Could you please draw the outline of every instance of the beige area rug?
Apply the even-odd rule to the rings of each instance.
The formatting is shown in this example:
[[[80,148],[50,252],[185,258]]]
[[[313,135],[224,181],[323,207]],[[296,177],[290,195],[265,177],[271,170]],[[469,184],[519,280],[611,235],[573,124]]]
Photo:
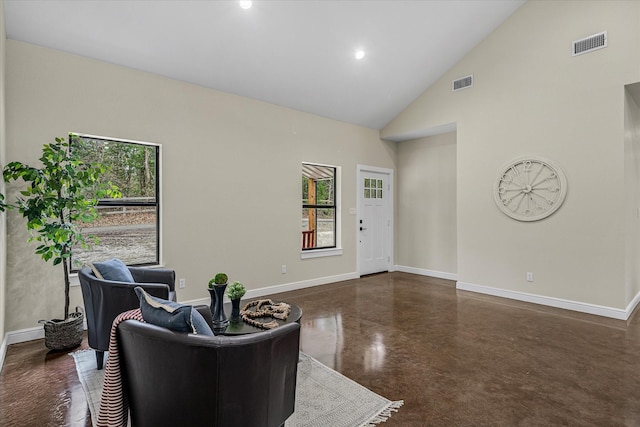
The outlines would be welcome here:
[[[403,401],[391,401],[375,393],[301,352],[297,378],[295,412],[285,423],[285,427],[349,427],[372,426],[385,421],[403,405]],[[91,350],[81,350],[69,354],[74,358],[78,375],[86,396],[94,427],[96,422],[100,404],[100,398],[102,390],[104,370],[97,371],[95,363],[95,353]]]

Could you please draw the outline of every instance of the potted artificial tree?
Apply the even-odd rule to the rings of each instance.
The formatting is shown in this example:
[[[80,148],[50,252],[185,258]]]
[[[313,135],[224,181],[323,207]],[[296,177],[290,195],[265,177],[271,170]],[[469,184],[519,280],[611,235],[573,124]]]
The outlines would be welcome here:
[[[218,273],[208,282],[208,288],[211,298],[211,305],[210,307],[212,315],[213,329],[214,333],[218,333],[227,328],[229,322],[224,311],[223,299],[228,280],[228,276],[224,273]]]
[[[55,143],[44,144],[41,159],[42,167],[33,167],[17,161],[9,163],[3,170],[3,177],[6,182],[22,179],[27,185],[11,204],[3,202],[1,208],[17,209],[27,221],[26,226],[30,234],[29,241],[40,242],[34,252],[46,262],[50,261],[55,265],[61,264],[64,272],[64,291],[65,295],[64,318],[44,321],[45,344],[49,349],[58,350],[74,347],[82,342],[83,320],[83,313],[69,313],[69,282],[71,250],[74,246],[87,247],[87,239],[94,236],[83,236],[80,226],[97,218],[97,199],[103,197],[119,197],[119,190],[109,183],[100,183],[99,178],[106,171],[106,167],[100,163],[85,163],[78,155],[77,144],[83,144],[82,140],[75,135],[70,135],[69,142],[62,138],[55,138]]]
[[[235,320],[240,317],[240,304],[241,298],[246,294],[246,290],[243,284],[235,280],[227,289],[227,294],[232,304],[232,309],[231,318]]]

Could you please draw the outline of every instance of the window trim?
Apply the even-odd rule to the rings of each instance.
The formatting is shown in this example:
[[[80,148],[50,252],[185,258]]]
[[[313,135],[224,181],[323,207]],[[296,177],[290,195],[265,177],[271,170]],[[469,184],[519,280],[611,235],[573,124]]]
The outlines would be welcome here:
[[[70,135],[74,135],[81,138],[100,140],[154,147],[156,153],[155,172],[155,198],[156,202],[137,202],[133,201],[122,202],[118,202],[111,200],[98,201],[97,206],[156,206],[156,230],[157,242],[156,247],[155,262],[131,264],[127,264],[128,266],[157,268],[163,265],[162,252],[162,206],[161,187],[162,183],[161,170],[160,166],[162,162],[162,145],[158,143],[110,137],[74,132],[70,132]],[[72,266],[71,273],[77,274],[78,270]]]
[[[301,252],[301,259],[309,259],[325,257],[336,256],[341,256],[343,253],[343,249],[338,247],[333,248],[327,248],[311,249],[307,249]]]

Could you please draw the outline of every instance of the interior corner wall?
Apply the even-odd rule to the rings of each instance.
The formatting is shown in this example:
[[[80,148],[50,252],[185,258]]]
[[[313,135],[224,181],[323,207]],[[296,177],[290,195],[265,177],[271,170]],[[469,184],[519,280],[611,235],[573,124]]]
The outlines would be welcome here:
[[[626,230],[625,236],[626,240],[626,276],[625,280],[626,286],[626,300],[627,304],[634,300],[640,292],[640,158],[640,108],[637,101],[640,96],[640,83],[636,83],[625,88],[625,112],[624,123],[625,131],[624,135],[625,153],[625,176],[626,200],[625,216]]]
[[[457,273],[456,192],[456,132],[442,134],[398,143],[397,148],[397,215],[396,264],[408,271],[414,271],[444,277],[451,277]]]
[[[225,271],[231,280],[243,282],[249,290],[356,274],[356,219],[349,211],[356,206],[356,175],[358,163],[395,170],[395,144],[380,140],[378,131],[344,123],[122,67],[16,41],[7,40],[7,159],[37,163],[43,144],[71,131],[82,133],[162,144],[162,248],[164,265],[176,270],[177,278],[186,278],[186,289],[177,289],[180,302],[208,298],[206,283],[216,272]],[[34,244],[28,244],[23,219],[11,213],[7,219],[9,253],[7,257],[7,331],[37,326],[37,320],[60,316],[62,309],[62,270],[45,263],[33,254]],[[301,165],[302,161],[341,166],[342,184],[340,190],[343,255],[301,260]],[[81,305],[80,287],[73,287],[70,306]],[[287,265],[286,275],[281,273],[281,265]]]
[[[458,253],[458,285],[503,292],[513,295],[530,295],[552,301],[568,301],[584,307],[605,307],[616,313],[625,311],[627,303],[625,280],[625,243],[624,102],[624,85],[639,80],[640,53],[638,47],[640,32],[638,21],[640,2],[530,1],[525,4],[381,131],[383,139],[413,134],[453,122],[457,123]],[[522,222],[511,219],[499,210],[493,198],[493,186],[504,163],[525,155],[538,155],[554,161],[565,172],[568,182],[568,193],[563,205],[553,215],[540,221]],[[571,55],[571,42],[607,30],[609,43],[606,48],[575,57]],[[451,80],[470,74],[474,76],[474,87],[452,93]],[[526,272],[534,273],[534,282],[526,282]]]
[[[5,164],[6,129],[5,112],[5,101],[6,39],[6,34],[4,12],[4,2],[0,0],[0,169],[3,169]],[[6,334],[5,320],[6,306],[6,221],[5,214],[0,213],[0,345]],[[4,194],[4,180],[0,179],[0,193]],[[0,357],[0,370],[3,361]]]

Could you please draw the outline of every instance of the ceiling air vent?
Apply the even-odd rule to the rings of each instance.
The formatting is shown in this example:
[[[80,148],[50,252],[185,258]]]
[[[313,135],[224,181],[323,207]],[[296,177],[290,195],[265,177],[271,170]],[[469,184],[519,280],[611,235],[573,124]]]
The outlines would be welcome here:
[[[590,36],[586,38],[573,42],[573,52],[572,50],[573,57],[579,55],[607,47],[607,33],[605,30],[604,32]]]
[[[473,85],[473,75],[470,75],[453,81],[452,84],[452,89],[454,92],[463,89],[470,87]]]

